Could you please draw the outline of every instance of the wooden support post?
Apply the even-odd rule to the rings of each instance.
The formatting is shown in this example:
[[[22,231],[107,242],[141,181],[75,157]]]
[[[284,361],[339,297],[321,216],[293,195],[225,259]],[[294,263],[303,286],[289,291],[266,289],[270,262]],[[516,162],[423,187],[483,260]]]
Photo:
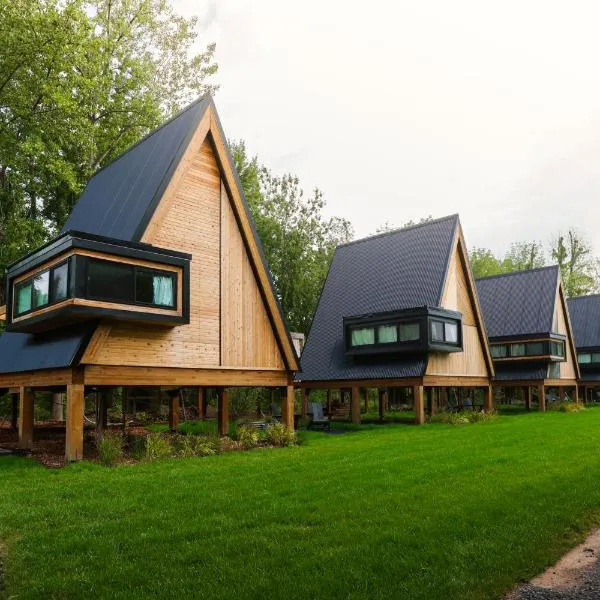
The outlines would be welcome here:
[[[326,393],[326,397],[327,413],[329,417],[331,414],[331,391],[329,388]]]
[[[65,457],[67,462],[76,461],[83,459],[83,425],[85,400],[83,384],[71,384],[67,386],[67,392],[66,401],[67,405]]]
[[[415,413],[415,423],[420,425],[424,424],[425,420],[424,401],[424,388],[421,384],[421,386],[412,386],[413,396],[413,405]]]
[[[18,442],[19,448],[27,449],[31,449],[33,445],[34,415],[34,392],[29,388],[19,387],[19,433]]]
[[[545,387],[544,385],[539,385],[538,388],[538,407],[539,411],[544,412],[546,411]]]
[[[96,392],[96,434],[98,439],[100,438],[107,427],[107,417],[108,405],[112,400],[112,390],[108,389],[103,389]]]
[[[200,387],[197,390],[197,411],[198,419],[202,420],[206,420],[207,412],[207,392],[206,388]]]
[[[577,383],[574,387],[573,392],[573,401],[577,403],[580,401],[579,398],[578,386]]]
[[[52,418],[54,421],[63,422],[64,420],[64,393],[52,393]]]
[[[179,425],[180,417],[179,413],[180,411],[180,398],[179,393],[171,393],[169,396],[169,427],[171,431],[175,431]]]
[[[285,425],[289,428],[294,428],[295,399],[295,390],[293,385],[286,386],[285,394],[282,398],[282,420]]]
[[[442,387],[440,391],[440,405],[442,410],[446,410],[448,406],[448,390],[446,387]]]
[[[301,415],[302,419],[307,419],[309,410],[310,390],[307,388],[302,388],[302,398]]]
[[[378,389],[378,408],[379,416],[380,420],[383,420],[385,415],[384,404],[384,398],[385,390],[381,389]]]
[[[360,388],[354,386],[351,390],[351,421],[356,424],[360,424],[361,420],[360,409]]]
[[[218,433],[223,436],[228,434],[229,430],[229,401],[227,388],[217,388],[218,400]]]
[[[433,414],[433,388],[429,387],[425,389],[426,407],[427,414],[430,416]]]
[[[18,431],[19,425],[18,417],[19,413],[19,394],[12,393],[11,396],[11,431]]]
[[[484,387],[484,411],[488,412],[492,411],[494,407],[493,396],[493,389],[491,385],[489,385]]]
[[[532,393],[531,386],[527,386],[524,388],[525,398],[525,405],[527,411],[531,410],[532,398]]]

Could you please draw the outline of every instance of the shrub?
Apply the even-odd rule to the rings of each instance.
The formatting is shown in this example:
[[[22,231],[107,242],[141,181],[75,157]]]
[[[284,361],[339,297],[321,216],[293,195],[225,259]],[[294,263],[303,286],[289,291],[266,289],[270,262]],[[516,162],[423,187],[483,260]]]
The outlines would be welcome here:
[[[220,438],[211,438],[196,436],[195,438],[191,438],[194,440],[194,456],[212,456],[218,453],[221,449]]]
[[[158,433],[151,433],[146,438],[146,459],[153,460],[171,457],[173,453],[173,449],[168,436]]]
[[[137,460],[141,460],[145,458],[147,453],[147,436],[138,434],[130,434],[127,440],[129,452],[131,456]]]
[[[176,435],[173,440],[173,445],[175,453],[178,457],[187,458],[192,457],[196,455],[195,448],[195,442],[193,436],[183,435]]]
[[[492,421],[498,418],[497,412],[494,410],[490,411],[466,411],[456,412],[440,411],[429,417],[429,423],[443,423],[455,425]]]
[[[587,409],[585,407],[582,403],[576,402],[566,401],[559,402],[553,403],[549,409],[561,412],[579,412]]]
[[[113,466],[123,458],[123,439],[121,433],[106,431],[96,442],[98,454],[98,458],[101,464],[105,466]]]
[[[237,433],[237,439],[241,444],[244,449],[250,449],[256,447],[258,444],[260,439],[260,435],[256,428],[249,426],[242,425],[238,428]]]
[[[293,429],[289,428],[282,423],[274,423],[268,425],[265,430],[265,437],[267,442],[272,445],[278,447],[283,447],[295,445],[297,440],[295,431]]]
[[[178,432],[187,435],[217,435],[217,424],[213,421],[204,421],[200,420],[198,421],[186,421],[181,423],[178,428]]]

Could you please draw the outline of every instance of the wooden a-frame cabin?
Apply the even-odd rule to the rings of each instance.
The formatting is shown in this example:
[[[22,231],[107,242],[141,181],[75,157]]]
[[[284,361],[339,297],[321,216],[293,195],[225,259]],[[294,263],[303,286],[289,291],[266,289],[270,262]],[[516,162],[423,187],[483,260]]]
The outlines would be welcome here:
[[[301,358],[301,371],[297,376],[297,385],[303,389],[303,411],[307,410],[310,389],[350,390],[352,421],[361,422],[361,394],[371,387],[379,389],[379,414],[383,417],[386,397],[400,390],[413,405],[416,423],[424,423],[426,410],[431,413],[440,408],[473,406],[480,396],[482,408],[491,409],[491,381],[494,371],[461,226],[457,215],[351,242],[336,249]]]
[[[485,321],[496,372],[494,380],[494,390],[502,394],[500,401],[511,403],[518,399],[511,396],[521,395],[524,406],[529,410],[535,402],[541,411],[546,410],[547,399],[562,399],[566,391],[571,391],[571,399],[577,399],[577,382],[579,375],[574,340],[565,296],[558,266],[552,266],[478,279],[476,283]],[[557,390],[557,394],[551,394],[551,388]]]
[[[19,443],[24,449],[32,446],[34,390],[66,391],[66,460],[82,459],[84,400],[88,390],[111,390],[118,386],[144,386],[218,388],[218,427],[223,434],[228,430],[228,386],[284,387],[282,416],[287,425],[293,425],[293,372],[298,370],[297,358],[272,285],[271,279],[212,99],[204,96],[102,169],[90,181],[58,237],[10,266],[6,278],[6,333],[0,337],[0,389],[11,391],[19,408]],[[171,405],[172,425],[177,413],[176,398]]]
[[[567,299],[568,306],[573,332],[580,372],[580,381],[581,395],[584,401],[600,401],[600,296],[598,294]]]

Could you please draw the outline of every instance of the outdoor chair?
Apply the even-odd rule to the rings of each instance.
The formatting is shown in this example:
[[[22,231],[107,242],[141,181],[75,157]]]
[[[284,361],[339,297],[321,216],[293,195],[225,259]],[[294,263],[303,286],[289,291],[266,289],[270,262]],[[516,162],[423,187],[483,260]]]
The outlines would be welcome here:
[[[308,427],[308,429],[320,429],[330,431],[331,429],[331,420],[327,417],[325,417],[323,410],[323,406],[319,403],[311,403],[309,412],[310,420]]]
[[[280,421],[282,417],[281,406],[275,402],[272,402],[270,408],[271,406],[271,416],[275,419]]]

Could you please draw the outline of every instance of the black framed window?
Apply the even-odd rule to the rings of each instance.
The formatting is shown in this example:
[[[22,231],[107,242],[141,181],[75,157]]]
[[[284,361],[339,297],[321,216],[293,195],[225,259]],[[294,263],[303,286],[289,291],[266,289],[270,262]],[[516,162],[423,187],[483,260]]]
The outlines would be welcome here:
[[[351,329],[351,346],[355,347],[360,346],[373,345],[375,342],[375,331],[374,327],[357,327]]]
[[[582,353],[578,354],[578,360],[579,364],[591,364],[592,362],[592,354],[590,353]]]
[[[444,342],[444,323],[440,321],[431,321],[431,335],[432,341]]]
[[[551,362],[548,367],[548,377],[553,379],[557,379],[560,378],[560,363],[558,362]]]
[[[550,354],[554,356],[558,356],[563,357],[565,356],[565,351],[564,342],[562,341],[551,341],[550,344]]]
[[[526,356],[540,356],[545,355],[546,351],[546,344],[543,342],[531,342],[526,344]]]
[[[399,331],[400,333],[399,338],[401,342],[419,341],[421,337],[421,330],[419,321],[412,323],[401,323],[399,326]]]
[[[492,358],[506,358],[508,355],[508,346],[505,344],[490,345],[490,350]]]
[[[33,309],[44,307],[49,304],[50,280],[50,271],[45,271],[37,275],[33,280]]]
[[[444,322],[444,330],[445,340],[447,343],[458,344],[458,328],[457,323],[453,322]]]
[[[398,340],[398,327],[394,324],[387,324],[378,326],[377,331],[377,343],[383,344],[390,343],[396,343]]]
[[[29,279],[20,283],[15,286],[15,292],[14,296],[15,300],[14,313],[16,316],[24,314],[31,311],[32,307],[32,297],[33,283],[32,279]]]
[[[52,303],[63,300],[67,298],[69,294],[68,285],[69,264],[65,262],[55,267],[51,271],[50,299]]]
[[[510,349],[511,358],[512,357],[520,357],[525,356],[526,351],[525,350],[525,344],[523,343],[519,343],[517,344],[511,344]]]
[[[459,337],[459,324],[455,321],[442,321],[433,319],[430,321],[431,337],[432,342],[435,342],[458,346],[460,342]]]
[[[136,302],[158,306],[175,307],[175,278],[174,274],[168,272],[151,270],[143,268],[136,268]]]

